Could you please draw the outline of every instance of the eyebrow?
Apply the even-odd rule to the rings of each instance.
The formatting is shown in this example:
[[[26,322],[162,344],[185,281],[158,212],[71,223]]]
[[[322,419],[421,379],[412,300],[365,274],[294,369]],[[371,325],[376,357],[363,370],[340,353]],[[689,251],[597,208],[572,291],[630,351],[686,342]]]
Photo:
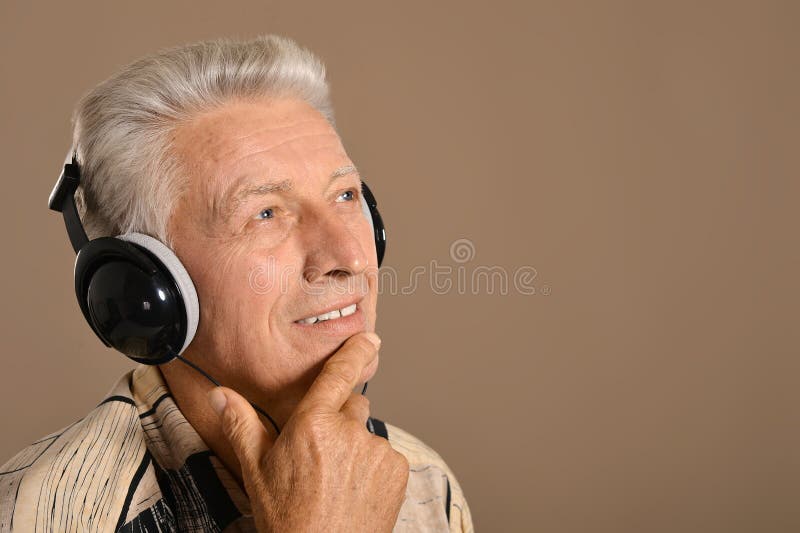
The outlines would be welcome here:
[[[222,214],[226,220],[231,215],[251,196],[262,196],[275,193],[284,193],[292,190],[292,185],[291,181],[286,179],[264,183],[244,188],[235,193],[229,200],[223,200]],[[357,168],[352,165],[345,165],[334,170],[329,177],[329,185],[338,178],[354,174],[359,174]]]
[[[351,165],[347,165],[341,167],[337,169],[332,173],[330,177],[330,181],[332,181],[339,177],[348,175],[354,173],[358,174],[358,171],[355,166]]]

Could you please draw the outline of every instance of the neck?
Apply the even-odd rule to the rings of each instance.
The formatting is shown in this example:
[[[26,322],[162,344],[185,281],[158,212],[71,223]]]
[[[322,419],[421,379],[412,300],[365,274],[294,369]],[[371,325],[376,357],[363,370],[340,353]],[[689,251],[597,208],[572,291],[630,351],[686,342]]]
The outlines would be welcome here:
[[[172,396],[184,416],[198,434],[236,479],[243,489],[241,466],[231,446],[223,433],[219,417],[212,411],[207,398],[208,394],[215,386],[210,380],[195,369],[180,361],[173,361],[159,367]],[[277,403],[270,405],[263,399],[261,403],[256,403],[272,416],[279,427],[283,427],[293,409],[294,402]],[[271,436],[275,438],[275,430],[272,425],[263,415],[259,414],[260,419]],[[226,386],[225,381],[220,384]]]

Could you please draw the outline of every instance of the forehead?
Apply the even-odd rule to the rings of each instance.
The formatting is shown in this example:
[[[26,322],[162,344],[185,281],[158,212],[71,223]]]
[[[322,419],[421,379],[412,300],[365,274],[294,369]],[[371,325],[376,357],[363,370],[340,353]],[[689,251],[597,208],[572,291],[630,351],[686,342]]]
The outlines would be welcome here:
[[[295,99],[281,99],[230,102],[212,110],[201,113],[176,128],[172,144],[181,162],[189,171],[189,189],[198,184],[205,194],[219,194],[235,186],[244,179],[271,178],[277,177],[308,178],[330,172],[331,168],[347,161],[347,156],[339,138],[332,126],[319,112],[305,102]]]

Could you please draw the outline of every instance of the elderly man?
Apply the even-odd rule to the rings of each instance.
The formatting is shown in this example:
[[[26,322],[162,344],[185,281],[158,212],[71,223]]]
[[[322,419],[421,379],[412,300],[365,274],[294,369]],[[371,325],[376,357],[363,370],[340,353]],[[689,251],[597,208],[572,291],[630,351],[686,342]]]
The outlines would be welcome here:
[[[357,388],[377,372],[379,341],[375,331],[378,257],[374,224],[362,195],[367,192],[334,127],[324,67],[311,53],[285,38],[269,36],[245,42],[215,41],[172,49],[137,61],[95,88],[80,103],[75,114],[72,160],[51,199],[51,206],[63,207],[71,241],[79,253],[75,271],[81,308],[102,340],[143,364],[123,377],[100,404],[82,420],[29,446],[0,469],[0,530],[93,531],[472,531],[469,509],[455,476],[438,454],[407,432],[369,416],[369,403]],[[117,303],[160,275],[165,280],[132,316]],[[181,311],[154,327],[152,305]],[[154,275],[141,281],[127,261]]]

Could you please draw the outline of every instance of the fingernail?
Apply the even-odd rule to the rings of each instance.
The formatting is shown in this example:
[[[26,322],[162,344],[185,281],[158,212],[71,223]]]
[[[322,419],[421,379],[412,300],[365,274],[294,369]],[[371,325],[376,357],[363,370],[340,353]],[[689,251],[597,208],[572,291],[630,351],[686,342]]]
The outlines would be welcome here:
[[[381,339],[378,336],[378,335],[373,332],[367,332],[365,335],[368,340],[375,345],[376,348],[380,347],[381,343]]]
[[[208,394],[208,399],[210,404],[212,408],[217,414],[217,415],[221,415],[225,408],[227,403],[227,399],[225,395],[222,390],[215,386]]]

